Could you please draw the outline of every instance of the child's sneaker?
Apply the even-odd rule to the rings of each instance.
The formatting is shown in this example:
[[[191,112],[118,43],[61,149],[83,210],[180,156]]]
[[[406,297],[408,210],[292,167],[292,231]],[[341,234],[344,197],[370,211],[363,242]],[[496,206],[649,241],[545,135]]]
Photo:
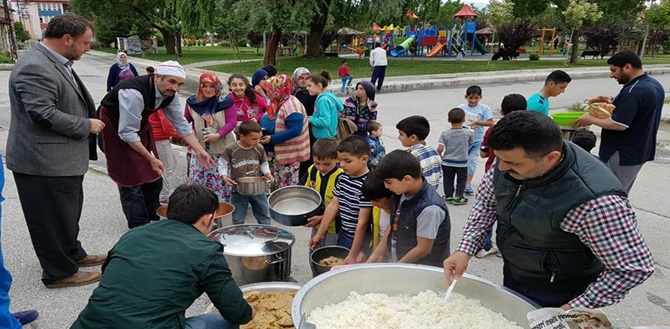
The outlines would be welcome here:
[[[453,204],[456,199],[457,198],[451,197],[446,197],[445,195],[444,200],[447,204]]]
[[[465,195],[466,194],[473,195],[474,193],[474,191],[471,185],[467,185],[464,190]]]
[[[498,248],[494,246],[493,246],[488,250],[482,249],[477,252],[475,256],[475,257],[479,258],[483,258],[489,255],[496,254],[500,253],[499,252]]]
[[[453,205],[464,205],[468,203],[468,199],[464,197],[459,197],[461,198],[454,198],[454,200],[452,202]]]

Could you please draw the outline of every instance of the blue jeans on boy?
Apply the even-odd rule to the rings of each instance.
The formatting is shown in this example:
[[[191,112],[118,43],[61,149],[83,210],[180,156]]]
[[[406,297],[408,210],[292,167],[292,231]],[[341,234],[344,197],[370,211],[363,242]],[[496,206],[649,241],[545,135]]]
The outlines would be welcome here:
[[[484,242],[483,249],[487,251],[491,249],[493,247],[492,238],[492,228],[487,231],[487,235]]]
[[[370,82],[374,85],[377,84],[377,91],[379,91],[382,89],[383,83],[385,76],[386,66],[374,66],[373,71]]]
[[[342,85],[341,86],[341,93],[344,93],[345,91],[346,86],[351,84],[353,80],[353,76],[349,75],[349,76],[342,77],[341,80]]]
[[[225,320],[219,313],[211,313],[187,318],[185,329],[237,329],[240,327],[238,325],[234,325]]]
[[[470,145],[468,149],[468,167],[467,174],[470,175],[474,175],[476,171],[477,163],[479,156],[479,152],[481,145],[482,141],[480,139],[479,141],[475,141],[474,144]]]
[[[232,215],[233,220],[233,224],[244,224],[247,212],[248,205],[251,204],[253,214],[259,224],[270,224],[271,219],[269,206],[266,195],[262,194],[250,196],[240,194],[236,191],[233,191],[231,199],[231,203],[235,208]]]

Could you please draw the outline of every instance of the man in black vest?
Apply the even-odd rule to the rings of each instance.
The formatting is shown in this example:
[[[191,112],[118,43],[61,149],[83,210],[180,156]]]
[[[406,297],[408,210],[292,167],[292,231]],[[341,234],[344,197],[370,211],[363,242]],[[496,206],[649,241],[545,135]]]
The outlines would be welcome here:
[[[636,216],[619,181],[605,166],[594,157],[571,142],[561,140],[560,128],[546,115],[530,111],[518,111],[505,116],[493,129],[488,144],[498,158],[498,166],[486,173],[478,190],[477,200],[471,211],[457,251],[443,262],[447,282],[462,275],[470,259],[483,244],[488,229],[497,221],[496,239],[504,260],[504,285],[544,307],[560,307],[566,310],[576,307],[597,308],[619,303],[632,288],[644,282],[654,272],[654,263],[650,251],[638,229]]]
[[[101,120],[106,124],[102,132],[103,142],[102,147],[106,155],[108,174],[118,186],[123,210],[128,222],[128,228],[137,227],[159,219],[156,211],[160,206],[159,196],[163,182],[161,176],[165,169],[161,161],[156,157],[157,153],[148,117],[159,109],[163,109],[165,115],[185,142],[192,148],[201,163],[212,165],[213,160],[197,141],[190,126],[183,115],[177,94],[185,81],[186,75],[180,64],[174,61],[167,61],[158,66],[156,75],[140,76],[120,81],[102,100],[99,110]]]

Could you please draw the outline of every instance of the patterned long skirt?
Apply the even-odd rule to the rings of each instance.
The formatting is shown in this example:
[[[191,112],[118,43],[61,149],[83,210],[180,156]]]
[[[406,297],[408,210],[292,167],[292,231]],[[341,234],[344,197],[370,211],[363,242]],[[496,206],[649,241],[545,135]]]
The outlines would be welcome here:
[[[274,152],[266,152],[268,159],[270,170],[274,177],[274,181],[270,185],[270,192],[274,191],[282,187],[293,185],[297,185],[300,179],[299,172],[300,162],[296,161],[293,161],[287,164],[276,164],[276,158]]]
[[[201,185],[213,191],[217,196],[220,201],[230,202],[230,200],[232,193],[231,187],[227,186],[224,182],[218,171],[217,164],[221,155],[209,153],[215,163],[208,168],[203,168],[195,154],[191,154],[189,164],[189,170],[188,183]]]

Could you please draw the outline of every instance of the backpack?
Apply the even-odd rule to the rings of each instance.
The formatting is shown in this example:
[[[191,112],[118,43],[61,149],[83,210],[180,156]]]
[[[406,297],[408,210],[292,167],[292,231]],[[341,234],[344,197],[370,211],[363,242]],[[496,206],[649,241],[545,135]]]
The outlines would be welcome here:
[[[338,143],[343,140],[350,136],[354,135],[358,130],[357,125],[350,119],[338,116],[338,122],[336,135],[333,139]]]

